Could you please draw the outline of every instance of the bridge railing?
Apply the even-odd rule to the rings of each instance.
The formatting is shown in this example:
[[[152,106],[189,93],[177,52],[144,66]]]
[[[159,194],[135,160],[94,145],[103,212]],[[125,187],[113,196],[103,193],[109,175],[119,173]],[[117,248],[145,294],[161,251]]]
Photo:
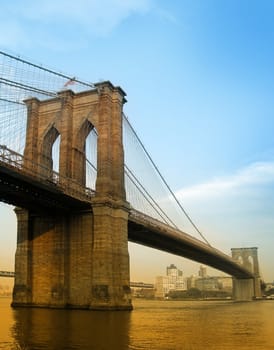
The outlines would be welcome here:
[[[0,145],[0,160],[6,164],[6,165],[14,167],[21,169],[23,165],[23,156],[11,150],[6,146],[4,145]]]
[[[90,188],[85,187],[80,184],[75,180],[67,177],[62,176],[57,172],[56,172],[51,169],[46,168],[26,158],[22,155],[10,149],[4,145],[0,145],[0,162],[4,166],[13,170],[21,174],[25,175],[41,182],[47,185],[53,186],[60,190],[64,193],[80,200],[90,201],[95,194],[95,191]],[[26,163],[33,166],[25,166]],[[31,169],[38,169],[35,171]]]

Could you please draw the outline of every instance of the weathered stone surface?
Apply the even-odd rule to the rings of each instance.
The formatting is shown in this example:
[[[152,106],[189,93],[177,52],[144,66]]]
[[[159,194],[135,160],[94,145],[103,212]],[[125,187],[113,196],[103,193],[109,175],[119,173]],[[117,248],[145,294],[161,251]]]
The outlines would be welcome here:
[[[132,309],[129,284],[128,225],[128,204],[125,199],[124,172],[124,157],[122,139],[122,111],[125,95],[120,87],[115,87],[109,82],[96,84],[97,89],[76,94],[69,90],[61,91],[57,98],[45,101],[30,99],[26,101],[28,108],[28,123],[24,155],[25,159],[24,167],[31,167],[39,176],[41,172],[50,179],[52,175],[52,146],[59,135],[61,135],[59,172],[61,183],[64,178],[70,178],[85,186],[85,140],[92,128],[96,128],[98,134],[96,194],[88,210],[55,215],[47,213],[43,214],[17,209],[18,227],[18,239],[15,269],[16,274],[13,301],[14,306],[66,307],[100,309]]]

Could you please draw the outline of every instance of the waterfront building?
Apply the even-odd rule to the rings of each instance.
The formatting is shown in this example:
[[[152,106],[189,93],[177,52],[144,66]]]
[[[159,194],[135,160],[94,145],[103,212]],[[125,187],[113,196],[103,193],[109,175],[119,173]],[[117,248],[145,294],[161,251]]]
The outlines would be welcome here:
[[[171,291],[182,291],[187,289],[186,284],[186,280],[183,276],[183,272],[177,268],[174,264],[172,264],[166,268],[166,276],[158,276],[156,277],[155,288],[155,297],[159,298],[163,298]]]
[[[230,292],[232,291],[232,277],[228,276],[224,276],[222,277],[218,277],[219,287],[222,290]]]
[[[195,282],[195,284],[196,288],[202,291],[208,291],[219,290],[218,279],[217,277],[206,277],[202,278],[197,278]]]
[[[165,297],[165,295],[169,292],[170,288],[169,279],[167,276],[157,276],[155,282],[155,297],[157,298],[161,298]]]
[[[191,277],[187,277],[187,290],[194,288],[196,288],[196,283],[197,277],[194,275],[189,276]]]
[[[231,292],[232,290],[232,277],[227,276],[206,276],[208,277],[201,278],[197,278],[195,282],[195,287],[200,290],[203,291],[222,291]]]

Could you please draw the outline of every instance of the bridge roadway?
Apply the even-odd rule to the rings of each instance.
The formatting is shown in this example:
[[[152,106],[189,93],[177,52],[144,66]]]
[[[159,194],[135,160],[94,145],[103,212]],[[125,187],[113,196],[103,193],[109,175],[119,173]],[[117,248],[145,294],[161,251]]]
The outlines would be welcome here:
[[[67,212],[78,209],[83,210],[91,207],[91,198],[95,193],[74,183],[68,179],[59,179],[57,175],[52,177],[52,181],[42,177],[37,178],[27,171],[22,166],[22,156],[18,155],[18,158],[9,156],[11,151],[0,145],[0,201],[27,209],[56,212]],[[132,208],[129,215],[128,228],[128,237],[129,241],[137,243],[153,248],[187,258],[207,265],[227,273],[239,279],[246,279],[254,277],[252,273],[241,265],[234,261],[231,257],[195,238],[186,233],[165,224],[133,209]]]

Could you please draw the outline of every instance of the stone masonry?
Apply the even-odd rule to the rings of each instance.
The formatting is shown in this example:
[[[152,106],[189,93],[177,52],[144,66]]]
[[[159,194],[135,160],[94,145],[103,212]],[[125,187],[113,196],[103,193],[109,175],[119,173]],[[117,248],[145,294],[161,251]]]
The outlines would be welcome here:
[[[96,89],[79,93],[75,93],[70,90],[61,91],[56,98],[43,101],[33,98],[26,100],[28,112],[26,143],[24,155],[24,166],[38,174],[42,172],[50,179],[52,175],[52,146],[60,134],[60,161],[59,165],[60,183],[65,186],[62,179],[69,178],[85,187],[85,140],[91,130],[95,127],[98,134],[97,149],[97,169],[96,192],[88,210],[65,213],[44,213],[17,208],[18,234],[15,268],[16,275],[13,296],[13,306],[29,306],[70,308],[83,308],[109,310],[132,310],[129,285],[128,222],[129,205],[126,201],[124,179],[124,158],[122,138],[122,110],[126,95],[120,87],[114,87],[110,82],[96,83]]]

